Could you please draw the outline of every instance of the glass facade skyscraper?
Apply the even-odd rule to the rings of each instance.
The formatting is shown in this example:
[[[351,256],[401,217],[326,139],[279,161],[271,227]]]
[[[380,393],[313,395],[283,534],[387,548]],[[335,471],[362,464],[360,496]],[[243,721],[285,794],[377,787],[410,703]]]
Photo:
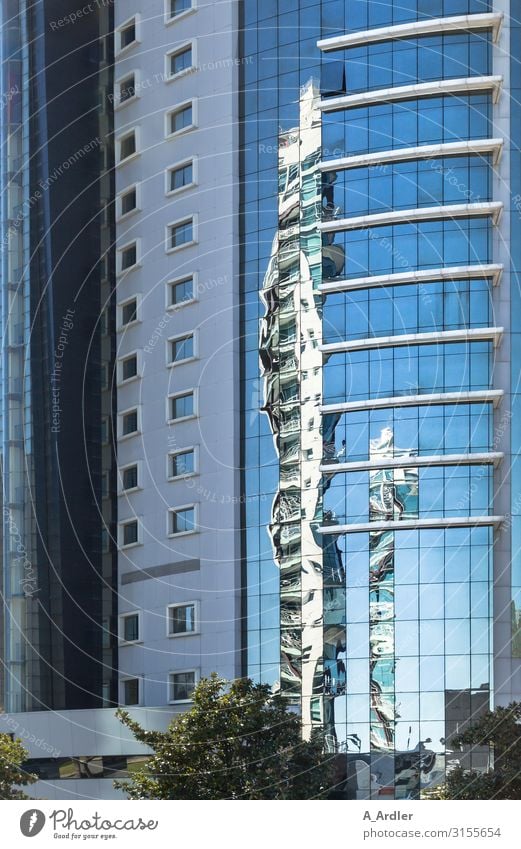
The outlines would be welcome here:
[[[355,0],[247,2],[243,4],[243,53],[256,59],[244,68],[242,102],[242,245],[244,404],[245,563],[248,672],[275,685],[301,710],[305,727],[324,725],[328,749],[339,756],[338,795],[350,798],[418,798],[422,788],[442,780],[451,764],[486,768],[487,753],[476,751],[457,757],[449,750],[448,739],[492,703],[507,703],[519,687],[519,621],[515,452],[519,451],[515,316],[518,286],[515,242],[519,213],[510,214],[509,179],[519,173],[519,141],[508,103],[510,30],[507,6],[474,1],[378,3]]]
[[[1,278],[0,439],[3,502],[0,720],[49,742],[48,751],[31,744],[30,760],[58,798],[111,794],[114,769],[125,775],[142,756],[122,733],[113,708],[120,703],[148,728],[164,728],[174,713],[185,710],[199,679],[216,672],[228,680],[246,674],[274,686],[302,716],[306,738],[319,726],[337,766],[333,798],[415,799],[456,764],[486,769],[488,752],[452,752],[449,739],[486,708],[521,698],[521,415],[519,377],[521,162],[519,4],[505,0],[182,0],[122,0],[94,3],[79,17],[74,0],[5,0],[1,7]]]
[[[114,194],[110,140],[112,112],[102,95],[111,81],[111,9],[105,6],[65,36],[54,25],[57,11],[74,12],[71,2],[56,5],[26,0],[6,0],[1,9],[2,96],[1,101],[1,286],[2,358],[0,387],[3,532],[2,545],[2,708],[14,712],[100,707],[117,703],[116,661],[118,649],[114,638],[116,553],[111,541],[116,498],[103,498],[103,479],[114,478],[114,452],[110,440],[102,436],[102,418],[112,419],[114,401],[102,372],[109,374],[114,357],[112,256],[114,235],[110,216],[102,213]]]

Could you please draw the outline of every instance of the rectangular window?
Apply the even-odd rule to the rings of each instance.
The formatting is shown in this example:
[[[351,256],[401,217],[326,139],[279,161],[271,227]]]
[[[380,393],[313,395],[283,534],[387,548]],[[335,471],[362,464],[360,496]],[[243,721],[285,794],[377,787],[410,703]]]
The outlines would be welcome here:
[[[172,510],[170,512],[170,534],[173,535],[181,534],[191,532],[195,529],[195,507],[193,506]]]
[[[119,140],[119,161],[122,162],[137,152],[137,143],[135,130],[133,130]]]
[[[119,101],[119,105],[136,96],[135,74],[130,74],[129,76],[119,82],[118,87]]]
[[[134,18],[121,27],[119,31],[119,50],[121,51],[128,47],[137,40],[136,31],[136,20]]]
[[[194,126],[193,103],[191,102],[173,110],[169,115],[169,133],[171,134],[178,133],[193,127]]]
[[[181,702],[190,701],[194,689],[196,684],[196,673],[194,669],[191,671],[170,673],[169,678],[169,702]]]
[[[125,436],[139,432],[138,431],[138,412],[136,408],[127,412],[122,415],[121,422],[122,435]]]
[[[121,271],[127,270],[133,267],[137,262],[137,243],[134,242],[121,250],[120,256],[121,258]]]
[[[121,367],[121,377],[122,381],[129,380],[137,376],[138,371],[137,366],[137,356],[138,355],[134,354],[122,360]]]
[[[194,392],[186,392],[170,398],[170,414],[171,420],[174,420],[193,416],[195,411],[194,396]]]
[[[190,603],[186,604],[179,604],[168,606],[168,634],[173,636],[182,635],[187,635],[195,633],[198,629],[198,624],[196,620],[196,607],[195,603]]]
[[[121,326],[125,326],[137,320],[137,300],[138,299],[134,298],[122,305],[121,310]]]
[[[195,470],[195,452],[192,448],[184,451],[180,451],[170,455],[169,472],[170,477],[176,477],[193,474]]]
[[[169,284],[169,306],[176,306],[194,299],[194,279],[192,275],[181,280]]]
[[[170,168],[168,188],[169,192],[175,192],[193,184],[193,163],[191,161],[171,169]]]
[[[120,620],[120,638],[126,642],[135,642],[140,639],[139,628],[139,614],[137,613],[123,615]]]
[[[129,490],[137,488],[138,484],[138,468],[137,464],[123,469],[122,474],[122,487],[124,491]],[[137,426],[137,420],[136,422],[136,428]]]
[[[169,17],[174,18],[178,16],[184,12],[192,8],[192,4],[193,0],[167,0],[169,7]]]
[[[192,58],[192,45],[190,44],[174,52],[169,54],[168,58],[169,66],[169,74],[171,78],[192,68],[193,67]]]
[[[120,215],[124,216],[137,209],[137,190],[135,186],[134,186],[120,196]]]
[[[181,247],[194,241],[194,236],[193,219],[191,218],[172,226],[169,229],[169,249],[176,249]]]
[[[138,705],[139,703],[139,678],[125,680],[123,683],[123,701],[125,706]]]
[[[138,541],[138,520],[132,520],[127,522],[122,525],[122,546],[128,546],[136,544]]]
[[[187,335],[170,341],[170,355],[169,362],[173,365],[194,357],[194,338],[193,334],[187,334]]]

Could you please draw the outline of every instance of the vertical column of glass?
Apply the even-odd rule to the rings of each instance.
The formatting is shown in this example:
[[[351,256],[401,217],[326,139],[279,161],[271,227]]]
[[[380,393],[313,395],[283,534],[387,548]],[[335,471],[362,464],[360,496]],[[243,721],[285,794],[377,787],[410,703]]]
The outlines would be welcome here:
[[[491,411],[447,403],[433,410],[426,399],[407,421],[397,396],[491,389],[492,345],[437,345],[413,348],[404,343],[383,349],[376,337],[458,329],[493,325],[492,309],[467,309],[467,304],[492,304],[492,282],[469,273],[463,287],[445,269],[491,262],[491,220],[438,222],[436,213],[426,225],[367,229],[327,227],[323,240],[324,281],[338,289],[338,296],[325,295],[324,338],[332,327],[334,343],[367,339],[364,351],[324,354],[324,403],[339,405],[341,411],[323,416],[324,462],[332,467],[324,476],[324,526],[389,523],[390,530],[324,535],[324,587],[330,564],[339,573],[345,568],[347,621],[346,734],[348,794],[356,798],[418,798],[422,786],[438,782],[455,762],[446,741],[490,703],[491,527],[450,528],[454,518],[492,515],[492,467],[488,465],[414,465],[414,455],[470,454],[476,427],[487,431],[479,451],[492,452]],[[449,93],[442,98],[380,103],[324,115],[323,157],[331,159],[489,136],[490,94],[457,98]],[[324,172],[323,220],[328,221],[407,207],[464,203],[463,197],[491,201],[490,158],[464,156],[468,177],[454,181],[455,160],[433,162],[413,154],[411,163]],[[323,66],[323,98],[457,75],[450,62],[455,55],[463,76],[490,74],[491,35],[474,33],[431,43],[420,36],[406,43],[400,39],[332,54]],[[471,0],[449,3],[382,4],[354,2],[322,4],[323,37],[409,20],[486,11]],[[443,267],[448,282],[441,287],[435,275],[426,283],[405,287],[404,273]],[[396,274],[385,288],[365,282],[369,276]],[[464,764],[484,769],[485,753],[476,751]],[[343,403],[359,401],[370,410],[341,413]],[[389,410],[370,409],[378,398],[391,398]],[[469,374],[457,374],[454,357],[461,357]],[[419,528],[398,530],[401,520],[418,521]],[[335,471],[334,465],[354,461],[355,470]],[[328,692],[330,673],[325,659],[324,688]],[[401,449],[395,445],[395,427],[402,435]],[[356,470],[357,463],[370,460],[371,468]],[[479,192],[470,182],[479,170]],[[324,657],[330,652],[325,628]],[[339,717],[333,719],[338,739]],[[433,529],[421,527],[427,518]]]
[[[521,127],[519,123],[518,113],[521,96],[521,68],[519,60],[519,45],[521,36],[520,5],[512,3],[512,15],[509,22],[511,35],[510,90],[512,104],[510,141],[511,147],[510,172],[511,220],[511,240],[510,244],[511,264],[511,303],[510,307],[511,319],[512,394],[511,403],[511,442],[513,459],[511,470],[512,515],[511,519],[512,583],[512,654],[517,659],[521,659],[521,458],[521,333],[519,329],[518,317],[521,311],[521,241],[519,237],[521,226]]]
[[[280,680],[280,595],[281,575],[277,559],[283,544],[289,558],[292,550],[292,540],[281,540],[272,522],[279,491],[279,439],[273,428],[278,428],[264,409],[266,396],[278,391],[278,374],[273,374],[269,382],[271,351],[278,347],[278,320],[276,316],[276,302],[269,299],[277,294],[278,280],[276,235],[278,218],[277,173],[278,136],[277,105],[277,26],[276,3],[264,8],[254,0],[246,0],[241,4],[242,22],[241,49],[246,61],[241,64],[242,82],[241,102],[242,192],[241,204],[242,218],[241,255],[243,408],[242,412],[244,504],[243,509],[244,573],[245,581],[246,671],[252,678],[274,684]],[[259,327],[264,316],[266,337],[259,345]],[[264,293],[270,303],[264,304],[259,294]]]
[[[25,641],[27,602],[32,584],[33,566],[29,530],[30,516],[26,515],[26,484],[25,427],[26,390],[30,380],[25,371],[27,331],[29,323],[27,266],[28,250],[28,169],[24,166],[28,161],[28,92],[27,35],[25,31],[25,3],[13,0],[2,4],[2,76],[1,101],[2,271],[2,471],[3,486],[2,499],[4,529],[3,542],[3,586],[5,619],[5,711],[20,711],[24,709],[26,698],[26,652]]]
[[[315,217],[319,128],[308,127],[315,134],[313,162],[309,172],[299,147],[302,108],[299,89],[308,83],[320,58],[315,44],[319,34],[320,0],[271,0],[264,2],[245,0],[242,4],[242,52],[246,60],[242,67],[242,244],[243,348],[244,522],[248,674],[281,686],[287,697],[300,704],[303,674],[307,681],[306,725],[322,711],[311,699],[314,688],[321,699],[322,681],[315,668],[322,662],[322,636],[308,659],[305,674],[302,668],[302,609],[304,597],[311,627],[314,605],[322,606],[321,587],[315,586],[319,569],[309,571],[309,586],[303,589],[303,544],[312,563],[320,560],[320,546],[310,525],[315,516],[318,476],[302,469],[301,353],[302,319],[306,323],[314,310],[313,287],[318,285],[315,268],[317,242],[308,245],[300,222],[301,188],[304,179]],[[308,430],[305,437],[311,450],[309,461],[318,468],[320,451]],[[318,322],[313,347],[309,338],[310,361],[318,356]],[[317,430],[319,426],[317,395],[309,408]],[[301,299],[302,269],[312,300]],[[314,624],[313,635],[322,633],[322,620]],[[311,384],[319,382],[319,371],[310,372]],[[302,533],[302,510],[309,522]],[[302,502],[303,485],[307,490],[305,507]]]

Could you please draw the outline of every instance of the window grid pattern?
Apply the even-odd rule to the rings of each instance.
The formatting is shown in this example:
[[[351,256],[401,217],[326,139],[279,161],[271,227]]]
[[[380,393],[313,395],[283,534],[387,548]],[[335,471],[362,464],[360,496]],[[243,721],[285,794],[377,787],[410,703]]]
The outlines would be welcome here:
[[[193,122],[193,106],[190,104],[173,111],[170,115],[170,132],[175,133],[192,126]]]
[[[192,392],[176,396],[170,399],[170,407],[171,417],[173,420],[194,415],[195,408],[194,401],[194,396]]]
[[[170,228],[170,243],[169,247],[172,249],[179,248],[194,241],[193,224],[193,219],[189,219],[179,224],[175,225]]]
[[[398,3],[383,3],[378,0],[357,0],[347,3],[342,0],[330,0],[321,4],[322,37],[324,38],[349,32],[396,25],[404,23],[451,16],[483,13],[491,10],[490,0],[431,0],[404,0]]]
[[[491,47],[488,33],[460,33],[435,36],[426,36],[416,39],[404,39],[373,44],[366,47],[356,47],[323,55],[322,78],[327,80],[332,72],[344,71],[346,83],[344,89],[346,94],[446,79],[489,75],[491,66]]]
[[[370,107],[354,108],[344,112],[327,112],[323,114],[323,139],[324,159],[334,158],[430,144],[447,143],[491,136],[491,100],[489,95],[479,94],[466,95],[462,94],[456,98],[449,96],[389,103],[376,104]]]
[[[191,68],[192,66],[192,50],[191,45],[170,55],[169,57],[170,75],[174,76]]]
[[[193,166],[191,162],[170,170],[169,177],[169,191],[177,191],[193,183]]]
[[[345,785],[348,798],[419,798],[422,787],[444,780],[446,762],[445,739],[490,704],[490,593],[492,529],[472,528],[323,535],[322,590],[316,594],[315,626],[323,650],[311,657],[302,650],[317,639],[302,640],[314,590],[302,592],[308,574],[302,567],[312,544],[301,542],[313,450],[305,446],[316,425],[304,407],[310,380],[322,376],[302,364],[301,351],[323,342],[485,326],[492,318],[489,282],[479,278],[462,281],[334,295],[303,297],[302,259],[321,249],[323,281],[491,262],[491,222],[484,218],[397,225],[320,236],[315,226],[316,214],[341,217],[382,210],[490,199],[489,161],[461,159],[456,183],[450,181],[452,163],[402,165],[327,176],[318,192],[303,178],[313,170],[304,150],[294,166],[283,167],[299,128],[298,88],[320,75],[315,44],[319,37],[425,18],[487,11],[490,5],[472,0],[390,3],[332,0],[300,4],[298,19],[285,1],[244,4],[243,54],[263,58],[243,68],[242,143],[244,149],[242,205],[244,225],[242,253],[244,408],[243,418],[248,639],[248,673],[265,682],[280,681],[283,695],[299,704],[305,725],[324,725],[329,751],[346,759]],[[491,510],[492,468],[484,465],[414,467],[409,455],[493,450],[492,405],[399,409],[322,417],[323,459],[330,463],[405,456],[403,468],[323,476],[316,525],[346,522],[485,515]],[[474,342],[391,348],[323,355],[323,403],[406,395],[491,388],[492,343]],[[322,114],[323,159],[490,136],[491,98],[486,94],[439,97]],[[490,72],[488,36],[472,34],[350,50],[356,61],[344,92]],[[267,288],[277,293],[277,319],[261,325],[261,372],[259,377],[259,321],[270,311],[262,296]],[[273,450],[273,429],[259,408],[277,397],[278,457]],[[486,752],[464,755],[466,767],[487,768]],[[310,319],[314,309],[323,309],[322,329],[313,327]],[[266,352],[277,352],[277,376],[271,375]],[[326,56],[322,65],[344,64],[345,54]],[[275,563],[268,530],[277,527]],[[272,263],[274,235],[278,242],[278,264]],[[291,284],[300,286],[301,300],[294,299]],[[429,312],[421,298],[432,297]]]
[[[168,613],[169,633],[173,635],[177,635],[190,634],[195,632],[197,628],[196,617],[196,609],[194,604],[180,605],[169,607]]]
[[[323,343],[330,343],[375,337],[485,327],[493,325],[492,295],[489,280],[478,278],[474,280],[435,281],[424,284],[421,289],[416,285],[407,285],[396,287],[379,287],[328,294],[324,297],[323,316]]]
[[[175,306],[179,305],[186,301],[191,301],[194,297],[194,281],[192,276],[175,283],[170,284],[169,288],[170,296],[170,305]]]
[[[192,333],[183,337],[170,341],[170,361],[173,363],[177,363],[194,357],[194,338]]]

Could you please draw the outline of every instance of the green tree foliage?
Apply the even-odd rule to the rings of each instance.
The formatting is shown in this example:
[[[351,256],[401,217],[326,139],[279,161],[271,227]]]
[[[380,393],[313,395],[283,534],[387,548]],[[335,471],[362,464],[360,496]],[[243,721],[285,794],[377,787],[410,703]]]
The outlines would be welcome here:
[[[208,679],[204,679],[194,688],[192,708],[174,718],[165,732],[146,731],[123,710],[116,712],[120,719],[132,732],[137,740],[154,751],[144,770],[134,774],[129,782],[117,781],[115,786],[124,790],[133,800],[154,799],[307,799],[325,797],[332,780],[334,756],[323,754],[322,738],[317,733],[309,742],[302,739],[300,717],[288,709],[285,700],[279,695],[272,695],[269,685],[254,684],[251,680],[239,680],[229,683],[213,675]]]
[[[34,783],[38,778],[22,769],[22,764],[27,760],[28,754],[20,740],[12,740],[7,733],[0,733],[0,800],[21,800],[29,798],[19,788]]]
[[[521,799],[521,702],[513,702],[507,707],[499,707],[492,711],[488,711],[466,730],[451,740],[452,745],[459,750],[465,745],[491,747],[493,758],[493,768],[483,774],[458,767],[448,774],[445,784],[425,793],[425,798],[436,799],[461,799],[468,800],[497,799],[506,800]]]

